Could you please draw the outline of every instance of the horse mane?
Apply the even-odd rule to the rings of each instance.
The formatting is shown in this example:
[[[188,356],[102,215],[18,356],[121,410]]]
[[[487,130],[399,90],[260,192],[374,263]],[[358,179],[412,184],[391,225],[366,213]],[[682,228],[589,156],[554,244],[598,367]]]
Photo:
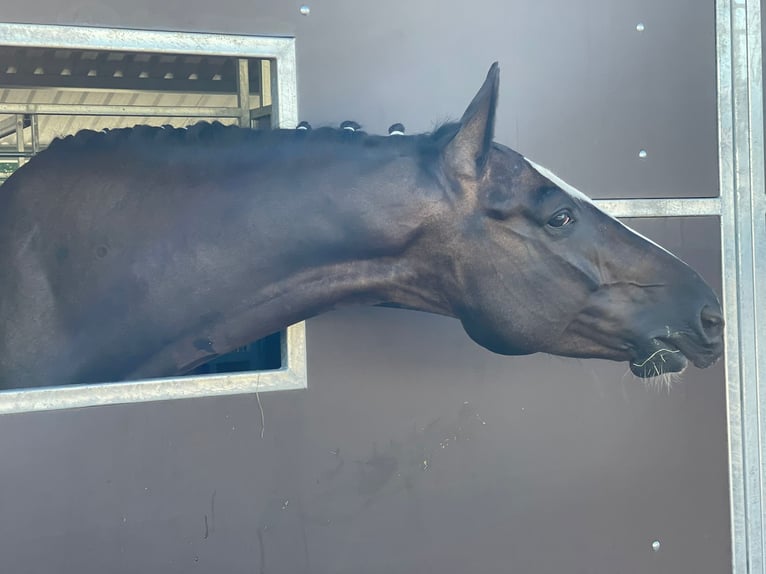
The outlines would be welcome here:
[[[268,146],[289,141],[305,141],[315,143],[340,143],[362,147],[393,146],[410,151],[416,151],[428,156],[437,151],[458,132],[459,123],[443,123],[431,132],[409,135],[385,136],[368,134],[360,130],[352,132],[334,127],[320,127],[306,131],[290,129],[260,130],[224,124],[217,121],[201,121],[188,127],[138,125],[126,128],[105,129],[100,131],[85,129],[74,134],[54,139],[42,153],[50,157],[53,153],[69,151],[88,152],[115,146],[142,146],[151,143],[167,143],[176,146],[187,146],[200,147],[230,145],[246,142]]]

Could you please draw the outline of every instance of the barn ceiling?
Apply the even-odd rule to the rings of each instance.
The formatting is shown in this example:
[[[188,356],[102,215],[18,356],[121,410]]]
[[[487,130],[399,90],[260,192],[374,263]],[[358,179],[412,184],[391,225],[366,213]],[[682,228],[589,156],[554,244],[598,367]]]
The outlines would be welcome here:
[[[139,124],[184,126],[200,121],[200,117],[174,117],[162,115],[162,107],[220,108],[237,106],[237,61],[232,57],[27,48],[0,46],[0,104],[62,104],[82,106],[139,106],[153,108],[152,113],[157,115],[133,116],[37,115],[38,146],[43,149],[55,138],[86,129],[120,128]],[[17,150],[17,122],[22,116],[0,113],[0,155],[6,157]],[[253,59],[248,62],[252,108],[260,106],[261,61]],[[25,149],[32,150],[32,116],[23,116]],[[212,114],[209,119],[218,119],[225,123],[236,123],[235,119],[221,119]]]

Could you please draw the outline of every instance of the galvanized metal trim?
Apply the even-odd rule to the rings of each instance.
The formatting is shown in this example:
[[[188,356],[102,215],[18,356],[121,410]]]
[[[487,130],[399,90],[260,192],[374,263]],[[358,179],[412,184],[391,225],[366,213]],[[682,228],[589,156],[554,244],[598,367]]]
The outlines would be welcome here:
[[[104,29],[69,26],[25,25],[0,23],[0,45],[93,50],[234,56],[240,58],[272,58],[272,106],[248,111],[246,119],[241,97],[236,108],[216,108],[121,106],[92,106],[0,104],[0,113],[128,116],[229,117],[247,121],[270,114],[275,127],[279,117],[287,126],[294,125],[297,112],[295,41],[291,38],[253,37],[188,33]],[[282,355],[283,367],[277,370],[201,376],[168,378],[126,382],[0,391],[0,414],[76,408],[92,406],[297,389],[307,388],[305,322],[288,327],[283,338]],[[29,151],[22,148],[21,153],[26,156]]]
[[[732,58],[731,39],[732,29],[730,0],[716,0],[716,25],[718,92],[719,179],[722,198],[721,241],[723,300],[726,324],[726,370],[729,473],[730,521],[732,552],[732,570],[734,574],[745,574],[747,570],[747,540],[743,443],[742,420],[742,393],[741,388],[738,343],[739,321],[737,279],[737,212],[734,200],[734,136]]]
[[[719,153],[724,301],[726,320],[726,366],[729,449],[730,506],[732,545],[732,565],[734,574],[764,574],[766,567],[764,552],[763,429],[764,398],[759,389],[764,365],[758,351],[766,333],[760,317],[763,312],[764,292],[757,279],[763,280],[763,263],[758,263],[758,255],[766,256],[766,241],[763,228],[766,223],[766,214],[763,203],[763,125],[761,69],[761,24],[759,0],[718,0],[716,4],[717,23]]]
[[[642,199],[594,200],[595,204],[601,209],[614,217],[626,218],[645,217],[676,217],[699,216],[718,216],[721,212],[721,204],[719,196],[710,198]]]
[[[287,352],[282,356],[286,364],[279,370],[230,374],[152,379],[134,382],[66,386],[4,391],[0,392],[0,414],[34,412],[119,404],[265,392],[288,390],[305,389],[307,379],[305,355],[305,329],[304,322],[287,328],[285,348]]]
[[[274,63],[271,67],[271,78],[272,102],[277,102],[277,112],[272,118],[272,123],[274,127],[289,129],[296,127],[298,120],[297,71],[295,41],[292,39],[284,44],[281,51],[277,55]]]
[[[242,115],[241,110],[237,107],[148,106],[140,106],[57,104],[14,103],[0,103],[0,114],[66,115],[95,116],[179,117],[238,118]]]
[[[0,23],[0,45],[26,47],[53,47],[71,49],[184,54],[231,56],[240,57],[283,58],[287,46],[293,43],[293,38],[264,36],[248,36],[186,32],[155,31],[55,25]]]
[[[759,498],[751,502],[753,512],[759,512],[759,521],[752,524],[752,537],[759,537],[756,546],[757,552],[749,552],[751,561],[759,564],[762,572],[766,572],[766,180],[764,160],[764,120],[762,38],[762,5],[760,1],[749,0],[747,4],[749,127],[748,131],[750,178],[749,184],[753,215],[751,220],[753,243],[752,257],[754,301],[754,315],[752,319],[755,325],[756,335],[753,343],[755,352],[752,358],[755,364],[757,401],[758,417],[754,423],[758,432],[757,457],[750,466],[758,465]]]

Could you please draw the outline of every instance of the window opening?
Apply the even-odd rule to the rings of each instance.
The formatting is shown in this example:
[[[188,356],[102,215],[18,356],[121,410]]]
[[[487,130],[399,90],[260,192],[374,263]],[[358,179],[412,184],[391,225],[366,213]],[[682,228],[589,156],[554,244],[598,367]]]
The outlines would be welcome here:
[[[29,159],[47,147],[53,140],[85,129],[100,130],[144,125],[186,127],[205,120],[262,129],[296,121],[294,39],[57,26],[0,24],[0,184]],[[201,365],[185,376],[144,381],[12,390],[0,392],[0,413],[56,409],[96,405],[299,388],[306,388],[304,327],[302,322]]]

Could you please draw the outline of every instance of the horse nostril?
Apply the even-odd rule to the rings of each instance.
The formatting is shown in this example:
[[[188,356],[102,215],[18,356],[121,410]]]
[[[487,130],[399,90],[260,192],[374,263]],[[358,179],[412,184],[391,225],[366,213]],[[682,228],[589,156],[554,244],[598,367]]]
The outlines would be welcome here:
[[[707,306],[702,309],[700,317],[702,329],[705,335],[710,338],[715,338],[721,335],[724,325],[724,321],[720,312],[714,308]]]

